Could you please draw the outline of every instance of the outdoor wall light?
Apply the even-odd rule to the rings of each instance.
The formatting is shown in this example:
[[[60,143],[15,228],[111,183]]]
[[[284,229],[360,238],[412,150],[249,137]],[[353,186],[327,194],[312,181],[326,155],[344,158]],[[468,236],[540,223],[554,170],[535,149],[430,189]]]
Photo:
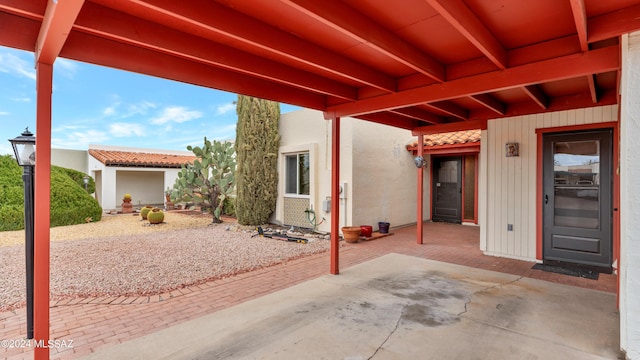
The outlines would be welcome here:
[[[36,140],[32,133],[26,128],[24,132],[19,136],[13,139],[9,140],[11,142],[14,152],[17,161],[20,166],[35,166],[35,144]]]
[[[414,158],[414,162],[417,168],[426,168],[427,166],[427,161],[421,156],[417,156]]]
[[[519,143],[506,143],[505,149],[506,153],[506,157],[518,157],[519,155]]]
[[[34,335],[33,325],[34,277],[34,184],[35,162],[35,146],[36,140],[32,133],[26,128],[24,132],[19,136],[10,140],[13,148],[16,160],[23,169],[24,197],[25,246],[26,262],[26,297],[27,307],[26,311],[27,329],[27,339],[33,339]]]
[[[85,191],[89,192],[88,191],[89,177],[90,176],[85,175],[83,178],[83,180]]]

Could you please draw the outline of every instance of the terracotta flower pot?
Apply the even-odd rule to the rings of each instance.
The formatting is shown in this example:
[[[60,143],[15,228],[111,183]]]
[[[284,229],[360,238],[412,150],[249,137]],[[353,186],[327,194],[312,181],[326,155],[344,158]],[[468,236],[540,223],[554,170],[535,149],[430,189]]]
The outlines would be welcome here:
[[[368,225],[361,225],[360,227],[361,231],[361,235],[365,237],[371,237],[372,235],[372,226]]]
[[[361,230],[360,227],[352,226],[354,227],[343,227],[342,229],[344,240],[349,243],[354,243],[358,242]]]

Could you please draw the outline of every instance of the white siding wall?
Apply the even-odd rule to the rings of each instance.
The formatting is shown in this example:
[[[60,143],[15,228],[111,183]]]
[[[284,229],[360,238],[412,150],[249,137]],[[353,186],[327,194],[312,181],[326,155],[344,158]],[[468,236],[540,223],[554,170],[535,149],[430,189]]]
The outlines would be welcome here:
[[[481,250],[490,255],[530,260],[535,260],[536,252],[536,168],[537,142],[536,129],[604,122],[617,121],[617,106],[607,106],[492,120],[488,122],[488,129],[482,133],[482,153],[479,189],[480,194],[486,191],[486,196],[480,196]],[[507,158],[505,154],[505,145],[509,142],[519,142],[520,156]],[[508,224],[513,224],[513,231],[507,231]]]

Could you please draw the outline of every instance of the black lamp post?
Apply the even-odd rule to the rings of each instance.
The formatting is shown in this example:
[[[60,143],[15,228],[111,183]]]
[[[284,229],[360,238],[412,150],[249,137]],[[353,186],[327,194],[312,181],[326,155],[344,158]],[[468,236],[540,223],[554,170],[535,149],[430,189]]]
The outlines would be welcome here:
[[[34,274],[34,183],[35,161],[35,146],[36,140],[32,133],[26,128],[24,132],[19,136],[13,139],[9,140],[12,145],[16,159],[19,165],[23,167],[24,196],[25,242],[26,264],[26,277],[27,325],[27,339],[33,339],[33,306]]]

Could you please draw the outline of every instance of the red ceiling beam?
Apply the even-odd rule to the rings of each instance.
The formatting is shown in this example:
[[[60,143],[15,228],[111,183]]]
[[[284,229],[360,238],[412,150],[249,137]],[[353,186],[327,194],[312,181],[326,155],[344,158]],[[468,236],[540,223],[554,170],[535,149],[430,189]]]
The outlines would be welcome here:
[[[38,3],[30,1],[20,0],[2,0],[2,3],[0,3],[0,12],[3,12],[34,20],[41,20],[42,18],[43,10],[46,9],[46,4]]]
[[[547,97],[537,85],[528,85],[530,86],[525,86],[522,88],[525,93],[542,109],[546,109],[548,101]]]
[[[594,104],[598,103],[598,95],[597,86],[594,75],[588,75],[587,78],[589,87],[589,91],[591,96],[591,99]]]
[[[460,120],[468,120],[469,115],[467,110],[454,104],[450,102],[444,101],[438,101],[436,102],[422,104],[421,107],[426,107],[438,111],[443,112],[448,115],[456,118]]]
[[[505,104],[499,101],[490,95],[488,94],[478,94],[470,96],[470,98],[478,103],[483,106],[491,110],[500,115],[505,115]]]
[[[354,117],[359,119],[373,122],[381,124],[405,129],[409,130],[413,129],[422,124],[415,120],[406,117],[395,115],[389,112],[382,112],[384,113],[367,114],[362,116],[358,116]],[[437,126],[435,125],[426,125],[429,126]],[[327,115],[325,112],[325,119]]]
[[[585,5],[583,0],[570,0],[571,7],[578,36],[579,41],[582,51],[588,51],[587,32],[587,17]]]
[[[404,91],[394,94],[384,95],[344,104],[327,107],[326,111],[337,116],[351,116],[418,105],[434,101],[439,101],[480,94],[492,91],[497,91],[530,85],[544,82],[568,79],[595,73],[614,71],[618,69],[620,60],[619,46],[611,46],[579,54],[569,55],[520,66],[450,81],[440,84],[435,84]]]
[[[11,15],[0,12],[0,45],[23,50],[33,52],[35,41],[38,35],[40,27],[40,23],[38,21],[22,18],[18,16]]]
[[[217,37],[222,36],[253,46],[269,52],[354,81],[390,92],[395,92],[397,88],[396,81],[391,77],[339,54],[317,46],[299,37],[276,28],[241,13],[230,8],[209,0],[192,0],[185,2],[169,0],[96,0],[106,6],[152,21],[164,23],[180,31],[192,33],[215,41]]]
[[[640,29],[640,5],[634,5],[629,7],[588,19],[587,26],[589,30],[588,35],[588,42],[591,43],[619,36],[623,34],[635,31]]]
[[[493,112],[487,109],[476,110],[471,112],[470,119],[494,119],[551,112],[553,112],[598,106],[615,105],[618,101],[615,89],[611,89],[600,94],[598,103],[594,103],[589,92],[585,92],[581,94],[550,98],[546,109],[543,109],[533,102],[525,102],[509,104],[504,115],[497,115]]]
[[[425,0],[431,6],[453,26],[458,31],[464,36],[500,69],[505,69],[507,66],[507,52],[494,36],[467,6],[462,0]]]
[[[462,131],[471,130],[476,130],[478,129],[483,130],[487,129],[487,119],[481,120],[463,121],[451,123],[419,127],[412,129],[412,136],[424,135],[437,134],[442,133]]]
[[[444,122],[444,119],[433,114],[427,111],[416,108],[404,108],[400,109],[392,110],[391,112],[402,116],[406,116],[420,121],[425,122],[432,124],[439,124]]]
[[[74,29],[79,31],[132,45],[170,54],[258,77],[349,100],[357,100],[357,89],[312,73],[289,67],[280,63],[260,57],[198,37],[140,19],[88,2],[77,20]]]
[[[72,32],[67,40],[68,45],[62,49],[61,56],[67,58],[158,77],[236,93],[243,94],[320,110],[325,109],[326,105],[324,96],[277,83],[213,67],[149,50],[112,41],[78,32]]]
[[[41,63],[52,64],[59,54],[84,3],[84,0],[69,0],[59,1],[49,0],[47,6],[35,48],[35,59],[36,63]]]
[[[413,45],[404,40],[353,8],[342,2],[326,2],[314,0],[283,0],[284,2],[327,25],[367,45],[374,48],[397,61],[439,82],[443,82],[445,78],[444,66],[434,59],[420,51]]]

